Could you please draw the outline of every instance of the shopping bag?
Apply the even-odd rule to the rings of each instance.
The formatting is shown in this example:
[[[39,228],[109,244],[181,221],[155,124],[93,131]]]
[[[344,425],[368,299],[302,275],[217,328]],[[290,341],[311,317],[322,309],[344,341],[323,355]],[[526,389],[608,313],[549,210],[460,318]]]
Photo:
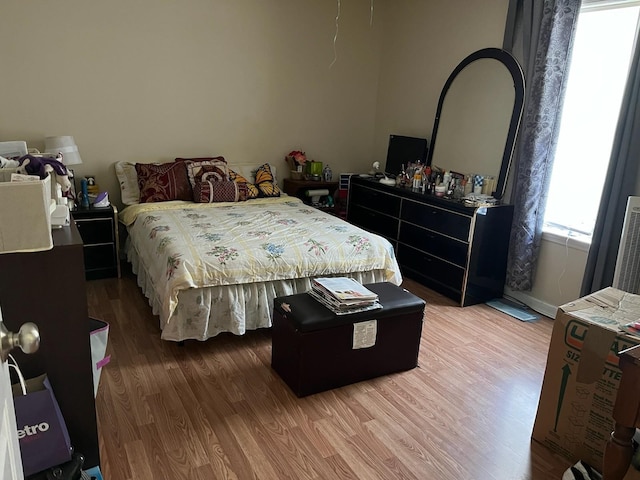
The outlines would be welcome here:
[[[57,465],[65,463],[71,460],[72,452],[70,440],[67,428],[46,373],[26,381],[12,356],[9,366],[15,370],[19,379],[19,383],[12,386],[13,391],[19,443],[24,473],[27,476]]]
[[[107,322],[93,318],[89,318],[90,326],[90,340],[94,390],[94,398],[97,394],[97,393],[102,367],[110,362],[111,356],[105,356],[108,341],[109,325]]]

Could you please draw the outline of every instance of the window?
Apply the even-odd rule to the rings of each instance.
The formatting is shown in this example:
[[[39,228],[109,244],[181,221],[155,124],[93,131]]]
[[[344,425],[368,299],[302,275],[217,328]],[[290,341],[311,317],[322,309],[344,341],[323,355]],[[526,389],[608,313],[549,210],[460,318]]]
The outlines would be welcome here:
[[[588,243],[594,228],[627,77],[640,13],[640,1],[614,2],[593,1],[589,2],[585,0],[578,19],[557,146],[546,207],[544,230],[564,236],[583,236]]]

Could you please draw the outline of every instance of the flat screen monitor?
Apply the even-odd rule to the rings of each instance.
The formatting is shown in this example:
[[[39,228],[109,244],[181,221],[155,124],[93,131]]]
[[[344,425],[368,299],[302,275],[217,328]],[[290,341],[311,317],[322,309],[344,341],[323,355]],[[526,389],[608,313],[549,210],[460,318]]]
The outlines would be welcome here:
[[[428,151],[428,144],[426,138],[421,138],[396,135],[390,135],[387,155],[385,169],[385,174],[398,175],[401,171],[404,164],[406,169],[407,163],[419,161],[425,165]]]

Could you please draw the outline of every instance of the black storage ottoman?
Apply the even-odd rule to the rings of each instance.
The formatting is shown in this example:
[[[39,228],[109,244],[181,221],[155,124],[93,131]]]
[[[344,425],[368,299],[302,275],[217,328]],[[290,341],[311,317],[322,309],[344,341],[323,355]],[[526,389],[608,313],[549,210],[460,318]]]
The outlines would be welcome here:
[[[417,366],[425,303],[422,299],[391,283],[384,282],[364,285],[370,290],[378,294],[382,309],[345,315],[337,315],[306,293],[275,298],[272,332],[272,367],[299,398],[304,396],[387,374],[411,369]],[[362,338],[361,330],[367,327],[376,329],[375,339],[362,348],[353,348]]]

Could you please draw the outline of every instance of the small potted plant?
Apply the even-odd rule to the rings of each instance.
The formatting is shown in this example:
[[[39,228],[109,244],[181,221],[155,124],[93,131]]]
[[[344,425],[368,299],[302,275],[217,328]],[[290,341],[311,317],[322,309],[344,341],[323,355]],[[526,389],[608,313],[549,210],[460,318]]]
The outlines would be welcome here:
[[[303,177],[304,167],[307,160],[305,152],[297,150],[293,150],[285,158],[290,168],[291,172],[291,179],[302,179]]]

